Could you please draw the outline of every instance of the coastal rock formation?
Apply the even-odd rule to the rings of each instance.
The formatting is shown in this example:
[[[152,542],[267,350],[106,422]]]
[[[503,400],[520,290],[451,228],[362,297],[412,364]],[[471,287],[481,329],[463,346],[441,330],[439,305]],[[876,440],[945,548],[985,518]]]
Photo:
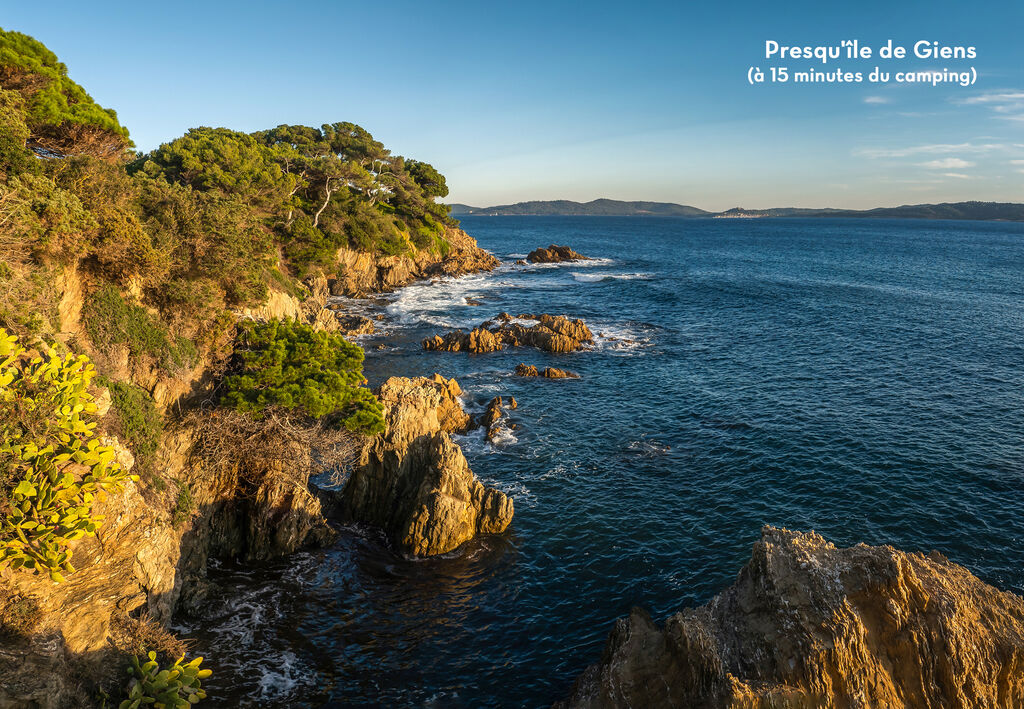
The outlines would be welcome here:
[[[568,247],[553,244],[546,248],[539,248],[529,253],[526,260],[533,263],[555,263],[588,260],[590,259]]]
[[[448,229],[444,237],[451,247],[446,255],[420,250],[411,255],[386,256],[348,249],[341,249],[337,254],[338,277],[329,281],[330,294],[361,297],[371,293],[386,292],[408,284],[417,279],[439,276],[455,276],[491,270],[499,265],[499,259],[478,247],[475,240],[460,229]]]
[[[507,313],[502,313],[494,319],[481,324],[469,332],[451,331],[443,336],[439,335],[423,340],[423,349],[431,351],[482,353],[498,351],[506,346],[522,347],[529,346],[553,353],[566,353],[578,350],[593,342],[593,335],[582,320],[546,314],[535,315],[525,314],[514,317]]]
[[[477,416],[473,422],[476,427],[485,428],[485,436],[487,440],[493,442],[505,429],[500,424],[504,414],[505,402],[502,397],[498,396],[493,398],[488,404],[484,412]],[[509,397],[508,409],[516,409],[518,404],[514,397]],[[510,424],[510,428],[515,428],[516,424]]]
[[[534,365],[527,365],[521,362],[514,370],[515,375],[523,377],[539,377],[557,379],[569,378],[578,379],[579,375],[573,372],[556,368],[550,367],[540,370]]]
[[[935,551],[927,556],[863,544],[840,550],[816,534],[766,527],[735,583],[704,606],[675,613],[661,629],[640,608],[615,623],[600,663],[585,670],[563,707],[736,707],[753,708],[884,707],[891,709],[918,707],[1005,707],[1024,705],[1024,598],[991,587]]]
[[[452,550],[479,534],[498,533],[506,529],[513,517],[513,501],[504,494],[483,485],[471,471],[459,446],[451,440],[450,433],[464,431],[470,421],[456,399],[460,391],[457,383],[435,374],[433,378],[390,377],[379,389],[378,396],[384,406],[387,429],[367,446],[341,494],[340,508],[345,518],[378,526],[386,532],[397,548],[410,555],[425,556],[441,554]]]

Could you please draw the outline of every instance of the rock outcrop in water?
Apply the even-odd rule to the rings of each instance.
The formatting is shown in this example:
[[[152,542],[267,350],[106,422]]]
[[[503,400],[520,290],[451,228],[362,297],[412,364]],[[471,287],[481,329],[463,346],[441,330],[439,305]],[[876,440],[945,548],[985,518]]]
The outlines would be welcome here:
[[[399,550],[412,555],[427,556],[449,552],[479,534],[500,533],[508,527],[513,515],[513,501],[501,492],[484,486],[471,471],[459,446],[453,442],[449,433],[464,431],[470,421],[456,398],[461,391],[455,381],[435,375],[431,378],[392,377],[381,386],[378,395],[385,408],[386,432],[376,437],[364,450],[358,467],[351,475],[341,495],[342,515],[350,520],[371,524],[384,530]]]
[[[507,313],[502,313],[494,319],[483,323],[469,332],[451,331],[443,336],[439,335],[423,340],[423,349],[431,351],[466,352],[479,354],[497,351],[507,346],[520,347],[528,346],[554,353],[567,353],[581,349],[594,342],[593,334],[582,320],[561,316],[524,314],[514,317]]]
[[[579,379],[579,374],[566,370],[550,367],[539,370],[537,366],[520,363],[514,370],[515,376],[528,377],[536,377],[558,379],[570,378],[575,379]]]
[[[451,247],[446,255],[442,255],[423,250],[411,255],[387,256],[342,248],[338,253],[338,278],[329,280],[330,294],[360,297],[368,294],[390,291],[422,278],[438,276],[456,276],[492,270],[500,264],[499,260],[491,254],[478,247],[475,240],[460,229],[448,229],[444,237]]]
[[[526,260],[533,263],[555,263],[588,260],[590,259],[568,247],[553,244],[546,248],[539,248],[529,253]]]
[[[558,707],[736,707],[753,708],[885,707],[889,709],[928,707],[1007,707],[1024,705],[1024,598],[991,587],[939,554],[906,553],[888,546],[837,548],[818,535],[766,527],[735,583],[704,606],[675,613],[661,629],[640,608],[615,623],[600,663],[587,669],[578,680],[569,699]]]

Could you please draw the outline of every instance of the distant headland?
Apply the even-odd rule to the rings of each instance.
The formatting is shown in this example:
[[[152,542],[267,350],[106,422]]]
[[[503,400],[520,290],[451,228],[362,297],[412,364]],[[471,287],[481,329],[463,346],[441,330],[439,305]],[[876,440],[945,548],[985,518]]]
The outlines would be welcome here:
[[[674,203],[597,199],[589,202],[578,202],[566,200],[532,201],[486,207],[475,207],[463,204],[450,204],[452,216],[641,216],[725,218],[817,217],[880,218],[1024,221],[1024,204],[974,201],[950,203],[907,205],[860,210],[825,208],[820,209],[787,207],[763,209],[746,209],[738,207],[720,212],[707,211],[696,207]]]

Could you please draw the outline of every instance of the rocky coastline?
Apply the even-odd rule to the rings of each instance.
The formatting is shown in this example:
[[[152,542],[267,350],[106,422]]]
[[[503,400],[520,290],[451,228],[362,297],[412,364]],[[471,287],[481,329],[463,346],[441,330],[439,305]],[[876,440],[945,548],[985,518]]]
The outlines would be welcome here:
[[[386,409],[387,430],[364,443],[356,468],[341,491],[324,494],[309,483],[313,452],[288,439],[276,441],[276,455],[261,459],[242,457],[212,466],[203,428],[215,413],[176,417],[184,403],[206,396],[218,362],[204,360],[171,375],[149,362],[132,359],[126,349],[122,358],[104,358],[105,371],[143,387],[172,422],[162,436],[153,463],[165,479],[180,481],[178,490],[145,488],[129,480],[122,492],[98,501],[93,511],[105,520],[95,534],[71,543],[77,570],[58,585],[38,575],[4,573],[0,606],[3,634],[0,644],[0,709],[28,707],[43,709],[90,706],[141,633],[176,648],[177,641],[164,629],[177,612],[201,612],[206,596],[208,563],[214,559],[263,560],[332,541],[336,534],[329,516],[381,526],[404,554],[426,556],[448,552],[478,534],[501,533],[514,516],[512,499],[478,482],[449,433],[465,429],[470,421],[456,398],[460,390],[455,380],[388,380],[379,392]],[[388,290],[434,275],[456,276],[495,268],[499,262],[460,230],[451,230],[452,247],[446,256],[430,253],[392,257],[338,253],[340,279],[310,278],[304,298],[273,288],[262,306],[240,310],[240,317],[255,320],[294,319],[320,330],[351,335],[370,331],[373,322],[327,306],[332,292],[359,293]],[[74,265],[61,275],[60,315],[63,331],[85,335],[82,323],[88,281]],[[109,439],[122,466],[129,471],[136,463],[129,449],[115,438]],[[109,393],[100,387],[100,397],[109,409]]]
[[[30,575],[8,578],[10,604],[28,604],[32,622],[0,643],[0,708],[88,706],[96,683],[119,649],[115,640],[123,623],[142,623],[156,634],[179,612],[200,612],[207,596],[207,569],[212,559],[264,560],[333,540],[338,522],[380,528],[394,549],[410,558],[448,554],[479,535],[505,533],[514,519],[514,499],[478,480],[453,436],[481,426],[488,441],[499,436],[517,402],[496,396],[481,415],[471,416],[461,407],[459,382],[436,374],[431,377],[389,377],[375,392],[384,409],[385,432],[363,441],[344,483],[327,489],[310,483],[311,451],[283,440],[279,457],[212,468],[204,455],[202,432],[185,418],[164,432],[155,464],[188,487],[193,509],[178,519],[166,499],[133,483],[98,506],[107,519],[96,536],[76,542],[77,573],[58,586]],[[1024,599],[989,586],[939,554],[910,554],[888,547],[836,548],[818,535],[765,527],[736,583],[700,608],[682,610],[660,627],[639,608],[615,624],[600,662],[586,669],[558,707],[822,707],[1013,706],[1024,701]],[[366,296],[439,275],[454,276],[494,269],[499,261],[460,231],[447,258],[435,254],[395,257],[340,251],[338,278],[309,278],[305,298],[274,289],[263,305],[241,311],[246,319],[294,318],[326,331],[352,335],[374,332],[375,321],[349,312],[331,296]],[[595,337],[584,321],[560,315],[502,313],[467,332],[453,331],[424,340],[424,350],[482,354],[510,347],[531,347],[554,354],[590,349]],[[213,362],[203,362],[172,379],[126,358],[122,375],[143,384],[167,412],[208,387]],[[60,317],[73,333],[81,319],[83,283],[73,269],[65,275]],[[524,378],[580,379],[576,372],[521,363],[513,373]],[[130,451],[113,440],[125,468],[135,464]]]

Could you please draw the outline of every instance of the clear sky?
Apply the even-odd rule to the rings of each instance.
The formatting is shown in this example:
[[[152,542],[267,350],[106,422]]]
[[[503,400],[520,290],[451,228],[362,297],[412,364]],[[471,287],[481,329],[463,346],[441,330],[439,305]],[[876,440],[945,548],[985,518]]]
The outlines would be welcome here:
[[[61,2],[1,2],[0,26],[34,35],[53,50],[99,103],[116,109],[140,149],[148,150],[200,124],[252,131],[286,123],[357,122],[396,153],[431,162],[448,177],[450,201],[482,206],[532,199],[638,199],[679,202],[708,209],[807,206],[863,207],[960,200],[1024,201],[1024,2],[653,2],[344,2]],[[923,69],[978,70],[976,85],[748,84],[750,66],[869,72],[876,65],[891,72]],[[800,46],[828,45],[854,38],[875,49],[889,39],[910,49],[919,39],[976,48],[976,59],[836,60],[765,60],[765,40]]]

